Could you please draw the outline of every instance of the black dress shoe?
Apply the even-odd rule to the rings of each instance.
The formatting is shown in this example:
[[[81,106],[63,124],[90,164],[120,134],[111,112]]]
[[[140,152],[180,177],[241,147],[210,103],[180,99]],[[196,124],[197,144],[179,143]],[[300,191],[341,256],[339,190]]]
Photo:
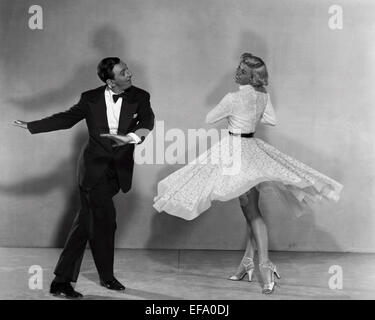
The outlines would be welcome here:
[[[82,294],[74,290],[70,283],[71,282],[58,282],[52,281],[50,288],[50,293],[56,296],[61,296],[63,297],[75,299],[82,298],[83,296]]]
[[[122,285],[117,279],[113,278],[113,279],[108,281],[100,280],[100,284],[108,289],[113,290],[120,291],[125,290],[125,286]]]

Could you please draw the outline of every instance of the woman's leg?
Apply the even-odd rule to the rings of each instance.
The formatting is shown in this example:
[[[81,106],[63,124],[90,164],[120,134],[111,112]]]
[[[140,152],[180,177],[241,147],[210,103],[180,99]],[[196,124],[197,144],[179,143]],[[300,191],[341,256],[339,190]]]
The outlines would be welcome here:
[[[255,250],[253,234],[250,225],[248,225],[247,228],[247,235],[248,233],[247,239],[247,243],[244,255],[244,257],[248,257],[253,259],[254,258]]]
[[[249,223],[247,221],[247,234],[246,249],[240,264],[235,274],[230,277],[231,280],[241,280],[246,274],[247,273],[249,277],[249,281],[253,280],[252,279],[252,275],[254,268],[254,264],[253,260],[255,251],[252,234],[251,227]],[[243,206],[247,204],[248,201],[246,193],[240,197],[239,198],[240,204],[243,211],[245,213]]]
[[[246,248],[243,258],[247,257],[253,259],[254,257],[255,251],[253,233],[251,227],[251,225],[247,218],[246,211],[246,207],[249,201],[247,195],[248,194],[245,194],[241,196],[240,195],[239,200],[241,208],[246,220],[247,224],[247,239]]]
[[[263,287],[262,292],[268,294],[272,293],[274,288],[274,272],[278,275],[276,268],[273,264],[269,259],[268,250],[268,236],[267,227],[264,221],[260,211],[258,203],[259,201],[259,194],[258,190],[254,186],[247,195],[248,201],[242,208],[247,221],[250,226],[257,245],[260,271],[263,282]]]
[[[241,206],[242,210],[244,214],[248,224],[248,228],[251,228],[252,234],[255,239],[258,251],[259,263],[261,264],[266,262],[269,260],[268,253],[268,235],[267,228],[260,211],[258,204],[259,198],[259,194],[258,190],[254,187],[247,194],[248,202]]]

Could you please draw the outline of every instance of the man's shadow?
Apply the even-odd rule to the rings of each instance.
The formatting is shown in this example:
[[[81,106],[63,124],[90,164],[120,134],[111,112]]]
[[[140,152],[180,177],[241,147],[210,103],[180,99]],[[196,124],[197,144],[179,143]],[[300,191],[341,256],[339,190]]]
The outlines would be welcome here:
[[[74,145],[72,153],[67,158],[57,162],[55,168],[42,176],[37,176],[8,185],[0,185],[0,193],[7,194],[17,195],[21,197],[47,194],[55,189],[62,189],[65,195],[65,206],[59,220],[58,224],[53,228],[51,232],[54,236],[50,247],[62,247],[64,244],[68,233],[79,207],[80,202],[76,176],[76,167],[78,156],[87,137],[84,131],[79,131],[74,140]]]
[[[144,76],[144,68],[140,66],[137,62],[127,59],[127,54],[125,46],[126,41],[121,33],[110,25],[104,25],[93,31],[91,38],[90,45],[93,49],[97,58],[94,60],[86,60],[79,66],[72,66],[72,78],[68,79],[65,83],[56,88],[49,88],[32,96],[26,97],[13,97],[7,101],[24,110],[32,113],[36,110],[47,110],[53,105],[63,106],[70,102],[72,97],[76,97],[77,101],[82,92],[105,84],[99,82],[96,70],[99,62],[102,58],[110,56],[117,56],[123,59],[133,73],[139,84],[146,87],[146,80]]]

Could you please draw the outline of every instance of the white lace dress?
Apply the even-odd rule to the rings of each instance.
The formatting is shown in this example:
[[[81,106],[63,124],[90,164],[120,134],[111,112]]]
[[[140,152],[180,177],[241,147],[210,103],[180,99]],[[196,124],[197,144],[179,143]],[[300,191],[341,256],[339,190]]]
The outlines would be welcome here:
[[[323,198],[338,201],[343,185],[282,152],[258,138],[248,138],[228,134],[208,150],[182,168],[174,172],[159,182],[153,206],[158,212],[163,212],[188,220],[194,219],[210,207],[213,200],[227,201],[240,196],[256,186],[260,192],[272,189],[287,196],[288,201],[296,208],[295,213],[299,215],[298,210],[302,211],[304,206]],[[228,93],[216,107],[207,114],[206,123],[212,123],[227,117],[229,131],[236,133],[253,133],[260,122],[271,125],[276,125],[275,115],[269,94],[258,92],[251,85],[240,86],[238,92]]]

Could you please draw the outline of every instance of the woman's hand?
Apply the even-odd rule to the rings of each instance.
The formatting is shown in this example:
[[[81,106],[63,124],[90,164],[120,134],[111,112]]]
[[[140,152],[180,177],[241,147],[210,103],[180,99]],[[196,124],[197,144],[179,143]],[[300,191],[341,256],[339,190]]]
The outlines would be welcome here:
[[[108,138],[116,142],[117,143],[113,146],[123,146],[129,143],[134,140],[129,136],[112,134],[100,134],[101,137]]]
[[[24,129],[28,129],[27,126],[27,122],[20,120],[15,120],[13,123],[13,125],[20,127]]]

